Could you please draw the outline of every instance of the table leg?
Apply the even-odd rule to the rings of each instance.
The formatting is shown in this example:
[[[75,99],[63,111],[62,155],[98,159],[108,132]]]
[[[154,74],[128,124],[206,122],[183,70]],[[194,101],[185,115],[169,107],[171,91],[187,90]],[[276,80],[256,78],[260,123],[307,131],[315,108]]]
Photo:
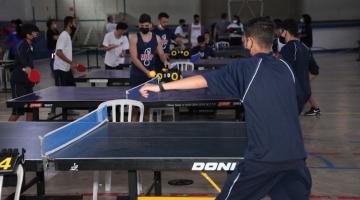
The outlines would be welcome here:
[[[154,171],[154,181],[155,195],[157,196],[161,196],[162,193],[161,188],[162,190],[161,185],[161,172],[159,171]]]
[[[33,111],[33,121],[39,121],[40,120],[39,117],[39,109],[41,108],[34,108]]]
[[[138,179],[137,175],[137,171],[135,170],[129,170],[128,173],[128,180],[129,196],[129,200],[136,200],[138,195],[137,184],[137,179]]]

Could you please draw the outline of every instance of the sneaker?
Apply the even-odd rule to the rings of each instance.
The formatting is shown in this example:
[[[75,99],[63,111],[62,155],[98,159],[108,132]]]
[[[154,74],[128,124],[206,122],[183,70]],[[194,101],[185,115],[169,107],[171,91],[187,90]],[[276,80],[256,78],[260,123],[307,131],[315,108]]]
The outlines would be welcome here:
[[[315,116],[320,115],[320,109],[318,108],[313,107],[311,108],[309,108],[311,109],[303,114],[306,116]]]

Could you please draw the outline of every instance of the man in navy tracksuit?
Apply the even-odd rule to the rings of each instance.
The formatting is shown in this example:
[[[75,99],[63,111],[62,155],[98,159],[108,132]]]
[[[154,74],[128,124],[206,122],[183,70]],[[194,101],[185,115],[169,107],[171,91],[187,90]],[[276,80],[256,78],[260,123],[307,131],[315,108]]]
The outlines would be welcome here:
[[[307,155],[305,151],[298,115],[294,73],[290,67],[284,62],[275,58],[272,54],[272,48],[274,29],[273,23],[265,18],[255,18],[246,24],[244,30],[245,35],[244,42],[246,48],[250,50],[252,57],[239,60],[221,69],[173,82],[156,85],[147,84],[139,90],[144,97],[148,97],[149,92],[159,92],[167,90],[174,90],[205,88],[212,94],[237,95],[244,106],[247,125],[248,143],[243,162],[239,164],[227,181],[217,199],[222,200],[257,200],[269,194],[272,200],[302,200],[309,199],[311,187],[311,176],[305,162]]]
[[[301,113],[306,103],[312,95],[311,90],[310,81],[310,77],[315,77],[319,72],[319,67],[313,58],[311,50],[304,44],[299,40],[298,35],[298,24],[295,20],[291,19],[287,19],[282,22],[282,29],[281,38],[282,36],[287,44],[281,49],[280,54],[282,59],[287,62],[292,69],[297,80],[296,87],[297,93],[298,105],[299,113]],[[314,99],[312,99],[311,103],[312,108],[305,115],[316,115],[320,114],[320,110],[316,103]]]

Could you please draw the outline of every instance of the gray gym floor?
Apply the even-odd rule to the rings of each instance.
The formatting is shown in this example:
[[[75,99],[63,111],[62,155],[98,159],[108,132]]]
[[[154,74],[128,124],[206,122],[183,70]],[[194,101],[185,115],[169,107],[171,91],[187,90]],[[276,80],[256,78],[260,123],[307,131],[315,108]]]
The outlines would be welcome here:
[[[321,117],[300,117],[303,130],[306,147],[309,153],[308,164],[312,174],[313,181],[312,198],[317,200],[326,199],[360,199],[360,85],[360,62],[356,62],[357,54],[346,52],[338,53],[316,53],[315,57],[320,67],[320,75],[313,83],[313,93],[321,108]],[[61,173],[47,172],[46,190],[48,194],[85,194],[87,200],[91,198],[92,184],[92,172]],[[181,193],[192,194],[216,194],[215,190],[198,173],[185,171],[177,172],[163,172],[163,194]],[[100,184],[100,199],[115,199],[115,195],[127,193],[127,172],[113,172],[112,193],[104,193],[104,186]],[[49,74],[48,60],[36,61],[36,66],[43,74],[42,83],[36,89],[44,88],[54,84]],[[12,96],[8,94],[0,94],[0,120],[7,120],[11,110],[6,108],[5,101]],[[189,186],[169,186],[166,181],[180,178],[186,178],[194,180],[194,184]],[[226,173],[209,173],[215,182],[222,185],[226,177]],[[145,191],[152,179],[152,172],[141,172]],[[76,58],[85,64],[85,56]],[[45,110],[40,113],[45,117],[49,110]],[[8,188],[4,191],[10,193],[14,188]],[[32,188],[28,193],[34,193],[36,188]]]

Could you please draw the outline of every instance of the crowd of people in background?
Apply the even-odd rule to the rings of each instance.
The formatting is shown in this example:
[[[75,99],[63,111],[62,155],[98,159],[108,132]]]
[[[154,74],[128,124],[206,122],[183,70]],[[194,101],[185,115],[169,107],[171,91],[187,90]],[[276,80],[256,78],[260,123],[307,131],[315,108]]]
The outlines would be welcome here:
[[[174,29],[169,26],[170,15],[162,11],[157,17],[157,25],[153,24],[150,15],[144,14],[139,17],[138,32],[129,34],[126,19],[116,22],[113,16],[107,16],[106,33],[102,42],[102,48],[105,52],[105,69],[121,69],[125,61],[125,54],[130,53],[132,64],[131,74],[132,86],[148,80],[150,70],[160,71],[160,67],[169,66],[169,53],[172,48],[190,49],[191,54],[201,53],[201,58],[214,57],[215,42],[228,42],[232,46],[243,46],[243,34],[244,28],[239,16],[235,15],[229,20],[227,13],[222,13],[219,20],[212,24],[210,28],[204,26],[199,15],[195,14],[191,23],[187,24],[186,19],[180,19]],[[295,69],[299,62],[310,63],[310,71],[293,70],[303,80],[302,91],[302,101],[308,101],[312,108],[305,115],[315,115],[321,112],[314,97],[311,93],[310,83],[318,74],[318,66],[313,58],[310,50],[313,44],[311,23],[311,17],[305,13],[299,21],[289,19],[285,20],[274,19],[273,23],[275,28],[273,50],[275,56],[283,59]],[[49,19],[46,24],[47,28],[46,37],[48,50],[51,54],[50,69],[56,86],[74,86],[73,73],[78,63],[72,59],[72,38],[76,29],[76,19],[68,15],[63,22],[64,28],[62,32],[57,29],[57,20]],[[6,31],[7,37],[5,43],[9,53],[8,59],[13,59],[25,57],[29,59],[20,62],[23,67],[33,67],[33,58],[30,52],[19,52],[18,48],[23,41],[27,41],[26,49],[33,51],[32,42],[37,37],[32,33],[20,33],[21,27],[24,26],[20,18],[12,21]],[[29,84],[24,84],[24,80],[17,78],[12,78],[13,98],[31,92],[33,85]],[[14,110],[11,120],[15,120],[26,111],[23,110]],[[307,60],[302,59],[297,60],[300,51],[309,56]],[[31,30],[39,33],[38,27],[34,25],[25,31]],[[17,72],[14,67],[12,74],[23,73],[23,70]],[[54,108],[50,114],[55,114]],[[310,75],[305,77],[305,73]]]

